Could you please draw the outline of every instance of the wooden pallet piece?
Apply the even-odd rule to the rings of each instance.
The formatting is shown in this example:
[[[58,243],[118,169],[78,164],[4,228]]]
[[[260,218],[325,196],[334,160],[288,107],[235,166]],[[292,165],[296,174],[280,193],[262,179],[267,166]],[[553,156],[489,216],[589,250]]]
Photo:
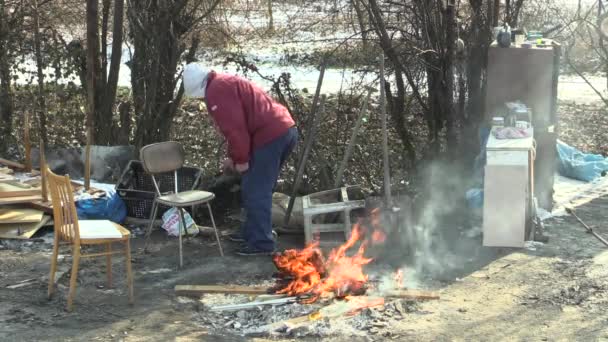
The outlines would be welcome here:
[[[33,209],[21,208],[0,208],[0,224],[19,223],[36,223],[41,221],[43,217],[43,212],[38,210]]]
[[[237,285],[176,285],[174,290],[176,295],[181,296],[192,296],[199,297],[203,294],[217,293],[232,294],[246,294],[259,295],[268,293],[268,288],[264,287],[239,286]]]

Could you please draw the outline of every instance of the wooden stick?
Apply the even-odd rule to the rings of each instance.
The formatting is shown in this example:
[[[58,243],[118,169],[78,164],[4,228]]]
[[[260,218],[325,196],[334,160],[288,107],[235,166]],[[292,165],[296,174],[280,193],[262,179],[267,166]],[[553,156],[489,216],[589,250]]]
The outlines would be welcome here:
[[[2,164],[13,168],[20,169],[25,169],[26,167],[25,165],[20,163],[11,161],[3,158],[0,158],[0,164]]]
[[[85,165],[84,184],[85,190],[89,191],[90,185],[90,179],[91,169],[90,171],[91,165],[90,166],[91,156],[91,152],[92,128],[89,126],[87,129],[87,140],[85,154]]]
[[[176,285],[174,289],[176,295],[181,296],[193,296],[198,297],[203,294],[210,293],[240,294],[255,294],[253,295],[268,294],[268,288],[264,287],[239,286],[233,285]]]
[[[364,118],[367,112],[368,106],[372,91],[372,89],[368,89],[368,92],[358,117],[354,128],[348,145],[339,168],[334,181],[334,188],[338,188],[342,183],[343,174],[352,154],[353,149],[355,145],[356,139]]]
[[[401,298],[410,299],[427,300],[438,299],[441,297],[437,293],[428,291],[414,290],[391,290],[382,294],[386,297]]]
[[[39,160],[40,164],[41,179],[42,197],[43,202],[47,202],[48,200],[47,186],[46,177],[46,167],[45,146],[44,141],[42,137],[40,137],[40,156]]]
[[[392,205],[391,184],[390,177],[390,169],[388,145],[387,118],[385,99],[385,75],[384,54],[381,54],[380,59],[380,106],[382,125],[382,139],[383,157],[384,179],[385,201],[385,205],[390,208]]]
[[[24,135],[25,157],[25,170],[30,173],[32,169],[31,152],[30,127],[29,113],[28,111],[24,111]]]
[[[314,115],[305,144],[305,146],[301,160],[299,164],[290,199],[285,216],[284,223],[283,222],[284,228],[288,226],[290,218],[293,208],[299,187],[304,173],[307,160],[315,138],[317,127],[318,118],[321,117],[324,111],[325,100],[326,98],[324,94],[321,97],[318,113],[320,115]]]

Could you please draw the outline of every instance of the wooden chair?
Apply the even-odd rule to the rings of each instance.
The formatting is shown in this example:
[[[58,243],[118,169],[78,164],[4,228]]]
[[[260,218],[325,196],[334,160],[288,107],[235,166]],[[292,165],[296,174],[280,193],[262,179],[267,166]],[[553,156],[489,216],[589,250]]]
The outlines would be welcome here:
[[[145,242],[146,248],[150,237],[156,217],[159,204],[176,208],[180,217],[180,234],[178,234],[179,248],[179,268],[183,266],[182,236],[181,231],[186,232],[186,223],[182,212],[182,208],[205,204],[207,206],[221,257],[224,256],[220,239],[211,208],[210,201],[215,198],[215,194],[205,191],[197,190],[179,191],[178,186],[178,175],[177,170],[181,168],[185,161],[185,153],[183,147],[178,142],[161,142],[142,147],[140,151],[140,159],[146,172],[151,175],[156,191],[148,229],[146,233]],[[154,175],[167,172],[174,172],[174,193],[162,194],[156,179]]]
[[[68,176],[59,176],[51,172],[49,168],[45,167],[47,179],[53,205],[54,223],[54,242],[48,289],[48,296],[50,300],[54,290],[54,280],[57,264],[59,245],[71,245],[73,259],[67,305],[67,310],[71,312],[75,293],[80,258],[106,256],[107,282],[109,288],[112,284],[112,262],[111,258],[113,254],[125,254],[126,264],[129,303],[133,304],[133,279],[131,267],[130,240],[130,232],[122,226],[106,220],[78,220],[74,199],[73,190]],[[80,248],[84,245],[96,245],[105,246],[105,252],[82,254]],[[118,251],[112,251],[112,243],[124,243],[124,250]]]

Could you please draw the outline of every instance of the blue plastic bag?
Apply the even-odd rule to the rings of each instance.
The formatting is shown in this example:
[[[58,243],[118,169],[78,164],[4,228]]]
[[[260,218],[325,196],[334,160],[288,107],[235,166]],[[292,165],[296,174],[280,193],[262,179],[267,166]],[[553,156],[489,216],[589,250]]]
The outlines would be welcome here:
[[[96,199],[92,198],[77,200],[76,203],[76,207],[78,218],[82,220],[87,219],[103,219],[118,223],[122,223],[127,215],[127,210],[126,205],[114,189],[112,185],[96,183],[97,184],[91,184],[92,187],[106,191],[106,196]]]
[[[558,162],[558,171],[562,176],[583,181],[590,182],[602,176],[608,169],[608,160],[601,155],[584,153],[558,140],[557,142]]]

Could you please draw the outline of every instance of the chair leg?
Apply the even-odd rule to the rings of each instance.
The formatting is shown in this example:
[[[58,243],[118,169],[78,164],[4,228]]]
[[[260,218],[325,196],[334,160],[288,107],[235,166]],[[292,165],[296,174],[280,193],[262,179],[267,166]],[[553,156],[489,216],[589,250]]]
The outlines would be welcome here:
[[[158,203],[154,200],[151,215],[149,220],[150,222],[148,229],[145,236],[144,249],[145,252],[147,250],[147,246],[150,240],[150,238],[154,223],[156,218],[158,207]]]
[[[209,202],[207,202],[207,206],[209,211],[209,213],[214,230],[217,242],[219,247],[220,254],[223,258],[224,255],[223,250],[218,232],[214,219],[213,213],[212,212],[211,207]]]
[[[125,253],[126,265],[127,279],[128,291],[129,299],[129,303],[132,304],[134,303],[133,277],[132,273],[131,262],[130,241],[128,238],[125,242]]]
[[[56,232],[55,235],[52,255],[51,258],[51,265],[49,277],[48,292],[48,299],[50,300],[52,297],[54,290],[54,285],[55,275],[57,267],[58,252],[59,246],[59,242],[58,237]]]
[[[184,217],[181,208],[177,208],[179,214],[180,220],[180,228],[178,233],[179,247],[179,268],[182,268],[183,264],[183,260],[182,241],[182,232],[184,232],[185,234],[186,229],[186,225]]]
[[[108,254],[106,257],[106,262],[107,282],[107,287],[110,288],[112,287],[112,254],[111,256],[112,251],[112,247],[110,242],[106,244],[106,250]]]
[[[73,299],[75,295],[76,289],[77,279],[77,275],[79,266],[80,254],[80,245],[74,245],[73,252],[73,263],[71,273],[70,281],[70,285],[68,295],[67,310],[71,312],[73,304]]]

